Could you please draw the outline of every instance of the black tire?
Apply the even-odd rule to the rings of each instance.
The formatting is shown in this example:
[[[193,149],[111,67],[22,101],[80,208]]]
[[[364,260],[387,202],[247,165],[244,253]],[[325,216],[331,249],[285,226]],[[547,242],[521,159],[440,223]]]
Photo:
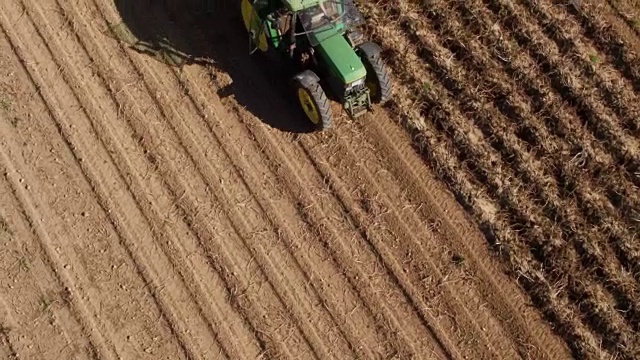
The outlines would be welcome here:
[[[315,130],[318,131],[329,129],[332,124],[333,118],[330,106],[330,102],[321,86],[318,76],[312,70],[306,70],[294,76],[293,80],[294,96],[298,99],[298,103]],[[302,100],[304,96],[307,101]],[[301,95],[303,93],[309,96]]]
[[[391,98],[392,94],[392,84],[385,64],[380,55],[382,50],[378,45],[372,42],[365,42],[357,46],[358,51],[367,71],[366,83],[371,93],[371,101],[374,103],[378,103],[383,104]]]

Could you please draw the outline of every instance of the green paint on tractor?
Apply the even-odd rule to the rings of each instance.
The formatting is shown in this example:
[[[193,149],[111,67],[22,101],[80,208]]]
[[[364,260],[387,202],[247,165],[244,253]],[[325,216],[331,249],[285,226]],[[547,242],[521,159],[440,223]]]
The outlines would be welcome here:
[[[282,0],[282,1],[286,7],[287,6],[291,11],[298,11],[309,8],[313,6],[320,5],[318,4],[324,0]]]
[[[354,82],[365,77],[367,72],[362,61],[358,55],[354,52],[352,47],[344,37],[340,36],[331,36],[320,41],[317,47],[321,56],[322,56],[336,76],[345,84]]]
[[[381,50],[378,45],[364,40],[363,32],[358,28],[365,20],[356,8],[353,0],[241,0],[241,10],[245,26],[249,34],[253,47],[250,52],[257,51],[282,55],[278,59],[290,65],[284,67],[292,70],[292,83],[300,104],[308,119],[319,129],[327,129],[334,120],[325,91],[331,91],[342,104],[348,115],[355,118],[372,109],[372,104],[385,102],[391,95],[391,83],[381,56]]]

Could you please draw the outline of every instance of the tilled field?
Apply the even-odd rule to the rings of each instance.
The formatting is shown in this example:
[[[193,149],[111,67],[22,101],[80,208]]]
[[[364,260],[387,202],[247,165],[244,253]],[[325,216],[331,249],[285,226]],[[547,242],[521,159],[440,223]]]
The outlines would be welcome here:
[[[435,1],[418,2],[400,1],[374,1],[366,4],[372,34],[387,48],[392,67],[401,84],[398,98],[391,106],[415,140],[415,146],[475,218],[489,242],[560,335],[564,336],[576,359],[636,359],[640,357],[640,167],[640,40],[638,36],[638,4],[622,1],[597,2],[553,1]]]
[[[0,334],[0,358],[53,359],[376,358],[495,359],[632,358],[638,355],[639,288],[638,159],[639,125],[637,35],[633,2],[574,7],[540,2],[367,2],[364,6],[372,35],[386,47],[397,88],[394,103],[354,122],[343,116],[324,134],[293,134],[284,130],[299,130],[300,115],[264,62],[248,55],[248,43],[235,2],[165,1],[85,0],[6,0],[0,8]]]

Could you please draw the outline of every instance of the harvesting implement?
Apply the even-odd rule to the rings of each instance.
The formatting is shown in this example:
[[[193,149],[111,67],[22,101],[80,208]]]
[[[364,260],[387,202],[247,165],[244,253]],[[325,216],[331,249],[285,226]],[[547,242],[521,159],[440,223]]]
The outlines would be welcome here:
[[[359,28],[364,22],[361,14],[354,5],[353,0],[241,0],[242,17],[250,38],[251,52],[259,51],[278,61],[284,61],[284,68],[291,70],[291,82],[298,100],[307,117],[318,131],[331,127],[333,117],[327,92],[340,102],[350,117],[355,118],[371,110],[373,103],[383,103],[391,97],[391,83],[384,63],[380,56],[381,50],[377,44],[364,40],[364,35]]]

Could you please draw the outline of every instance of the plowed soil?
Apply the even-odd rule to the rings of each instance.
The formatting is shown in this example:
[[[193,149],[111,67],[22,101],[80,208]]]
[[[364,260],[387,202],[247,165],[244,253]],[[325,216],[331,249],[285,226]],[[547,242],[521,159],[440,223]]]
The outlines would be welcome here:
[[[496,359],[635,358],[639,357],[640,241],[639,103],[640,59],[633,1],[591,4],[536,1],[373,1],[362,4],[371,37],[383,46],[395,84],[396,99],[364,117],[350,121],[335,103],[334,129],[310,134],[285,84],[260,56],[251,55],[236,1],[5,0],[0,7],[0,299],[0,359],[206,359],[237,358]]]

